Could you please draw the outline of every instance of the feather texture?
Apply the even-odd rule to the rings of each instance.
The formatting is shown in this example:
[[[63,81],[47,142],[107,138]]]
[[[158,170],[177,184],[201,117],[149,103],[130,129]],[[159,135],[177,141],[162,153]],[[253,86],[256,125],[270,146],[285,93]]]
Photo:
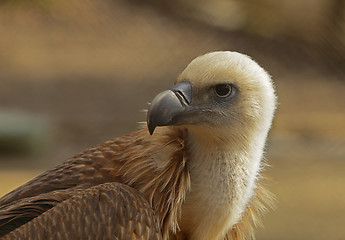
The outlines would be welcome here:
[[[52,208],[26,224],[18,228],[6,235],[3,239],[20,239],[35,240],[54,239],[58,240],[69,239],[124,239],[145,240],[149,239],[156,240],[161,240],[160,226],[152,208],[149,204],[139,192],[123,184],[115,183],[105,183],[90,188],[84,191],[80,191],[72,197]]]
[[[262,218],[265,213],[269,210],[273,209],[275,202],[275,198],[273,194],[261,183],[269,178],[264,175],[260,173],[259,181],[255,190],[255,194],[253,196],[241,218],[241,219],[227,234],[224,240],[246,240],[255,239],[255,230],[258,226],[262,226]]]
[[[186,162],[187,162],[184,140],[185,131],[170,130],[158,137],[149,137],[147,131],[142,130],[98,145],[89,149],[84,152],[36,178],[6,195],[1,199],[0,216],[0,234],[3,235],[33,219],[67,199],[93,186],[108,182],[116,182],[123,183],[132,188],[142,192],[151,207],[157,215],[164,239],[168,236],[170,228],[174,233],[178,228],[177,222],[183,200],[190,183]]]

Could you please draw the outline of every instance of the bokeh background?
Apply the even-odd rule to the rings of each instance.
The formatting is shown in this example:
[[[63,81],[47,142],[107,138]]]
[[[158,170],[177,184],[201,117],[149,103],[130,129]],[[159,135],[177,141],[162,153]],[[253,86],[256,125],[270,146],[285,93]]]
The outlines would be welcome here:
[[[283,0],[279,1],[271,0],[141,0],[0,0],[0,196],[29,180],[38,174],[88,147],[139,128],[137,122],[144,121],[147,104],[157,93],[171,85],[177,76],[192,59],[209,51],[222,50],[234,50],[250,55],[269,71],[275,82],[280,104],[269,139],[266,157],[271,166],[266,171],[272,178],[269,188],[276,194],[278,201],[276,210],[269,213],[264,220],[264,227],[258,230],[257,239],[315,240],[324,239],[345,239],[345,0]]]

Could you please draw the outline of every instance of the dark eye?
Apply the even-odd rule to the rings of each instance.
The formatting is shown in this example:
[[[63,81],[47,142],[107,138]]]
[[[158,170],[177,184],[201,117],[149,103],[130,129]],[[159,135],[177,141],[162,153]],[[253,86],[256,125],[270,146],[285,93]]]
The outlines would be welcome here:
[[[230,95],[232,92],[232,86],[229,84],[219,84],[215,86],[214,90],[217,96],[223,98],[230,96]]]

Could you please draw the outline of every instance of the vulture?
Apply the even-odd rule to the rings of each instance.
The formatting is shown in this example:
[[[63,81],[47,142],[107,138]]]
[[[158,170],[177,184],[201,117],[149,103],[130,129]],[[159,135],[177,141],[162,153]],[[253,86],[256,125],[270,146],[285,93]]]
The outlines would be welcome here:
[[[259,225],[263,213],[272,206],[274,198],[261,181],[266,179],[262,173],[265,144],[276,107],[276,96],[272,81],[268,73],[249,57],[240,53],[227,51],[220,51],[205,54],[194,59],[179,76],[173,86],[157,95],[152,101],[147,112],[147,127],[109,141],[97,145],[86,150],[12,191],[0,199],[0,239],[138,239],[207,240],[230,239],[234,240],[253,239],[255,227]]]

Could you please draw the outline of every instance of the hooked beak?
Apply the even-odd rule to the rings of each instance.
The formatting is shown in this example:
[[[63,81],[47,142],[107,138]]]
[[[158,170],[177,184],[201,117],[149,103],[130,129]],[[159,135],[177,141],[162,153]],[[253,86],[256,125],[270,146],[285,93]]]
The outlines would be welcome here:
[[[150,134],[152,135],[154,131],[157,126],[163,126],[176,125],[181,124],[181,117],[191,103],[192,97],[192,87],[190,83],[185,81],[182,81],[169,89],[158,94],[153,100],[149,108],[147,116],[147,123]]]

